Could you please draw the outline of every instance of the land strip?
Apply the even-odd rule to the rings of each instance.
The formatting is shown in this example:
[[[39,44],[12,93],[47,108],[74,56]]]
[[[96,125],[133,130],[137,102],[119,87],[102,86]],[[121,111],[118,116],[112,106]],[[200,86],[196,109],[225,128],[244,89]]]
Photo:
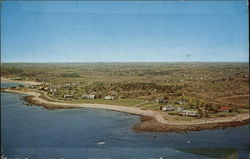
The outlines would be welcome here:
[[[131,114],[140,115],[141,117],[141,123],[135,126],[134,130],[138,131],[165,132],[182,132],[191,130],[195,131],[199,130],[221,128],[225,127],[236,126],[244,124],[249,123],[249,113],[242,114],[232,117],[209,118],[207,119],[196,119],[189,121],[178,121],[168,120],[168,116],[162,112],[150,110],[141,109],[137,107],[133,107],[114,105],[102,104],[76,103],[72,103],[53,101],[48,100],[41,97],[41,93],[36,91],[28,90],[23,90],[3,89],[4,92],[18,93],[30,95],[30,97],[25,99],[31,104],[43,106],[49,109],[56,109],[79,108],[95,108],[112,110]]]
[[[39,85],[44,83],[41,82],[30,81],[18,80],[13,80],[8,78],[2,77],[1,76],[1,81],[8,82],[16,82],[22,84],[35,85]]]

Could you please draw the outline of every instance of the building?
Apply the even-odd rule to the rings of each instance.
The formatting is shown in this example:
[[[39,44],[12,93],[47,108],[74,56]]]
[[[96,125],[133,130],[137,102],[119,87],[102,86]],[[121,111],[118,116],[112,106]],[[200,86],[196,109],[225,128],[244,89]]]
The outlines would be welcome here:
[[[16,80],[20,81],[21,79],[21,77],[15,77],[14,80]]]
[[[107,100],[114,100],[116,98],[113,96],[107,95],[109,96],[105,96],[104,99]]]
[[[73,98],[73,95],[64,95],[64,98]]]
[[[32,85],[31,85],[28,87],[33,89],[37,87],[33,85]]]
[[[175,107],[171,106],[165,106],[160,108],[162,109],[160,110],[167,111],[174,111],[175,109]]]
[[[81,96],[83,97],[81,98],[88,99],[96,99],[96,95],[86,94],[85,94]]]
[[[199,116],[199,112],[198,111],[188,110],[183,110],[180,114],[180,115],[185,116],[198,117]]]
[[[179,107],[176,109],[176,111],[181,112],[184,110],[183,108]]]
[[[225,106],[221,106],[218,110],[220,112],[232,112],[232,108],[230,107]]]
[[[178,104],[182,105],[185,104],[183,101],[179,101]]]
[[[12,86],[14,87],[10,87],[13,89],[20,89],[20,86]]]
[[[155,102],[160,103],[167,103],[169,101],[162,99],[156,99]]]
[[[58,91],[55,89],[50,89],[51,94],[52,93]]]

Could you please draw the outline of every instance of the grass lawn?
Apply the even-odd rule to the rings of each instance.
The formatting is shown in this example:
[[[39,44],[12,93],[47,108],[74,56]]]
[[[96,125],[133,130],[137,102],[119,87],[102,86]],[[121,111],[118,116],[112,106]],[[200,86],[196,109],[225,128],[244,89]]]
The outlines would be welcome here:
[[[154,105],[150,105],[142,107],[140,108],[147,109],[156,110],[160,110],[161,105],[160,104],[156,104]]]
[[[220,113],[212,114],[211,117],[225,117],[234,116],[238,113],[230,112],[232,113],[224,112],[218,112]]]
[[[249,109],[239,109],[239,112],[242,113],[249,113]]]
[[[164,118],[167,120],[177,120],[186,121],[190,121],[198,118],[196,117],[189,117],[185,116],[173,115],[167,115],[167,111],[166,113],[167,117]]]
[[[101,104],[105,104],[118,105],[129,106],[133,106],[140,103],[144,102],[144,100],[138,99],[132,99],[128,98],[130,99],[117,99],[113,100],[97,99],[78,99],[69,101],[69,102],[74,103],[86,103]]]

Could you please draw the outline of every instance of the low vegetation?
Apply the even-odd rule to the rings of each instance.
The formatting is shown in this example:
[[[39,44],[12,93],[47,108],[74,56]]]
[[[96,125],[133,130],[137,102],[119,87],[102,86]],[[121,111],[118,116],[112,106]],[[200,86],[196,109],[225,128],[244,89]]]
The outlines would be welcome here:
[[[1,76],[18,80],[31,80],[45,83],[43,85],[31,88],[37,90],[44,91],[51,99],[58,100],[65,100],[69,102],[84,103],[100,103],[131,106],[135,106],[144,109],[160,110],[162,106],[172,106],[175,108],[181,108],[187,110],[194,110],[199,111],[199,117],[232,116],[236,113],[246,113],[249,105],[249,67],[247,63],[43,63],[39,64],[25,63],[3,63],[1,67]],[[95,95],[95,99],[82,99],[83,94]],[[180,114],[176,111],[170,111],[166,113],[173,116],[177,116]],[[222,111],[219,109],[223,106],[229,107],[233,110],[227,111]],[[105,96],[112,96],[115,100],[105,100]],[[66,99],[65,95],[69,95]]]

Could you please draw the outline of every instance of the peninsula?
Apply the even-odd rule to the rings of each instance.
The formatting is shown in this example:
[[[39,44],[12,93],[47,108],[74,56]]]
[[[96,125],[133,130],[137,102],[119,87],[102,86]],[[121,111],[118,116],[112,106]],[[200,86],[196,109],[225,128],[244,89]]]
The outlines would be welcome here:
[[[87,73],[90,64],[81,64],[79,71],[74,72],[72,66],[66,65],[59,65],[57,66],[61,73],[56,75],[49,71],[49,75],[45,76],[43,71],[39,70],[41,74],[43,75],[36,74],[36,78],[28,76],[30,67],[26,67],[26,75],[11,73],[10,69],[17,69],[6,65],[4,72],[4,78],[0,77],[2,81],[12,81],[31,85],[26,87],[20,86],[7,89],[1,89],[1,91],[16,93],[20,93],[30,95],[23,98],[31,105],[36,105],[43,106],[49,109],[88,108],[97,108],[106,109],[139,115],[141,116],[141,122],[133,128],[137,131],[164,132],[178,132],[203,130],[236,126],[248,123],[249,119],[248,100],[249,96],[246,87],[248,75],[245,71],[245,64],[231,64],[231,71],[230,75],[226,71],[229,64],[217,64],[220,72],[215,71],[221,76],[214,75],[210,64],[158,64],[146,64],[146,67],[139,64],[122,64],[117,66],[117,64],[109,64],[102,69],[107,69],[114,70],[112,74],[109,74],[105,71],[96,71],[101,67],[97,64],[92,64],[93,73]],[[194,70],[201,71],[197,66],[201,66],[207,69],[203,73],[195,75]],[[137,69],[136,73],[126,71],[131,67]],[[222,91],[217,91],[212,94],[211,91],[215,86],[218,90],[225,89]],[[151,66],[151,76],[145,70]],[[237,85],[229,86],[233,81],[238,81]],[[166,72],[158,70],[159,66],[164,68]],[[195,91],[190,89],[198,89],[193,86],[199,86],[199,90]],[[70,70],[71,73],[62,73],[66,70]],[[187,70],[189,67],[193,67],[188,73]],[[85,68],[84,74],[79,73]],[[236,72],[240,67],[241,73]],[[238,86],[239,89],[229,88]],[[138,82],[143,78],[145,82]],[[130,76],[124,74],[129,72]],[[34,74],[38,70],[33,70]],[[119,76],[115,74],[119,71]]]

